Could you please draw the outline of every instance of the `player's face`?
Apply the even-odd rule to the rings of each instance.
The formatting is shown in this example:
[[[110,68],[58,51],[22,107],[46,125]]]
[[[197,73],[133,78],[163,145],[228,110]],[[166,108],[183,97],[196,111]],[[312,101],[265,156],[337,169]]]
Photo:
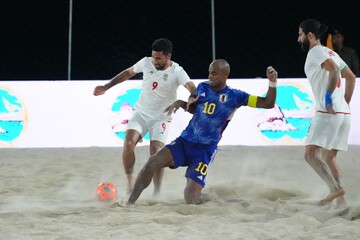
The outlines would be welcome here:
[[[152,62],[156,69],[159,70],[165,70],[168,66],[171,57],[171,53],[170,53],[166,55],[163,54],[163,51],[158,52],[156,51],[152,51]]]
[[[308,52],[310,47],[310,43],[307,36],[302,30],[300,27],[299,29],[298,42],[301,46],[302,51],[304,52]]]
[[[211,87],[215,90],[220,90],[224,88],[226,80],[226,77],[224,73],[219,68],[216,64],[211,64],[209,68],[209,74],[208,79],[209,77],[209,83]]]

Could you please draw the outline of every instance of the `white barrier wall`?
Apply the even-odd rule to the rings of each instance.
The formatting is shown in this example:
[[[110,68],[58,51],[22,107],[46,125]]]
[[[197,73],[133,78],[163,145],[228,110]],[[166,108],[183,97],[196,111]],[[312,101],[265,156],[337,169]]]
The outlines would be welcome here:
[[[95,97],[92,93],[95,86],[106,83],[106,81],[8,81],[0,82],[0,148],[17,147],[21,148],[54,147],[82,147],[97,146],[101,147],[122,146],[126,123],[131,114],[134,105],[141,90],[141,80],[129,80],[110,89],[105,95]],[[310,88],[306,79],[279,79],[278,88],[277,107],[270,110],[242,107],[235,114],[224,133],[220,145],[302,145],[304,140],[314,112],[313,105],[313,98]],[[255,95],[262,95],[266,93],[268,85],[268,79],[227,80],[229,85]],[[360,119],[359,107],[360,103],[359,84],[358,82],[351,104],[352,112],[352,123],[349,144],[360,144],[360,128],[357,123]],[[185,127],[192,116],[180,109],[173,117],[172,126],[168,138],[168,142],[176,138]],[[186,100],[189,93],[181,86],[178,91],[178,98]],[[150,144],[146,135],[141,145]],[[195,80],[196,84],[204,80]]]

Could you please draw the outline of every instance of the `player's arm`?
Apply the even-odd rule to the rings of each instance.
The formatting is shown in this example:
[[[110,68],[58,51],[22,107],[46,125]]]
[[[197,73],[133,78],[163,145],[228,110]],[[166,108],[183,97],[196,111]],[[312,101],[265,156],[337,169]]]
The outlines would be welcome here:
[[[269,87],[267,92],[266,97],[262,97],[253,95],[250,95],[248,101],[247,105],[251,107],[258,108],[265,108],[270,109],[268,108],[273,108],[275,103],[276,97],[276,89],[278,73],[277,72],[273,67],[269,66],[266,71],[267,78],[269,79]]]
[[[192,105],[196,105],[191,103],[195,102],[194,101],[196,97],[196,92],[197,90],[195,84],[191,81],[190,81],[185,84],[185,88],[190,92],[190,97],[189,95],[188,101],[186,106],[185,111],[189,111],[189,109],[195,107]]]
[[[94,92],[93,92],[95,96],[104,94],[107,90],[116,85],[127,80],[132,77],[136,75],[138,73],[134,72],[134,71],[132,67],[129,68],[124,70],[112,78],[109,82],[104,85],[102,85],[95,87]]]
[[[185,88],[190,92],[190,96],[188,97],[192,97],[195,98],[196,96],[196,88],[195,84],[191,81],[190,81],[185,84]]]
[[[322,68],[329,72],[329,76],[328,83],[325,96],[325,106],[328,112],[332,114],[335,114],[335,110],[333,109],[332,100],[332,94],[335,89],[340,78],[340,70],[337,64],[330,58],[326,59],[321,65]]]
[[[180,100],[177,100],[172,104],[165,109],[164,112],[165,113],[166,111],[168,115],[171,115],[172,113],[176,113],[176,111],[180,108],[185,109],[183,110],[187,111],[192,114],[195,112],[196,108],[196,102],[199,98],[199,96],[197,96],[197,97],[188,101],[192,101],[190,103],[179,99]],[[189,108],[188,106],[189,104]]]
[[[344,71],[341,74],[342,77],[346,79],[345,90],[345,99],[348,104],[350,103],[354,90],[356,77],[354,73],[353,73],[349,67],[346,67]]]
[[[324,69],[329,72],[329,79],[327,89],[327,91],[329,91],[332,93],[335,89],[339,80],[340,76],[340,70],[337,64],[330,58],[329,58],[323,62],[321,66]]]

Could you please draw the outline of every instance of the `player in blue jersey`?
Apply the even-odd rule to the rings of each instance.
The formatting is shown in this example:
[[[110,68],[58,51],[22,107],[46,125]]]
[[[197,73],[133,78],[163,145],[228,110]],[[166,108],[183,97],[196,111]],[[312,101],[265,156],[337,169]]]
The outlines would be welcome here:
[[[223,132],[237,109],[242,106],[247,106],[257,108],[273,108],[275,103],[276,93],[277,71],[271,66],[267,68],[266,73],[269,83],[269,87],[266,97],[251,95],[238,89],[234,89],[226,85],[226,82],[230,72],[230,65],[225,59],[219,59],[212,62],[209,67],[209,81],[200,83],[197,88],[197,97],[189,102],[178,100],[164,110],[170,114],[175,113],[180,107],[194,114],[186,128],[179,137],[164,147],[154,155],[150,157],[138,176],[135,183],[134,188],[126,204],[134,204],[142,192],[150,183],[154,172],[161,168],[168,167],[174,169],[181,166],[187,166],[187,170],[185,175],[187,182],[184,192],[184,197],[187,204],[199,204],[209,200],[208,196],[202,192],[209,167],[217,151],[217,145],[221,138]]]

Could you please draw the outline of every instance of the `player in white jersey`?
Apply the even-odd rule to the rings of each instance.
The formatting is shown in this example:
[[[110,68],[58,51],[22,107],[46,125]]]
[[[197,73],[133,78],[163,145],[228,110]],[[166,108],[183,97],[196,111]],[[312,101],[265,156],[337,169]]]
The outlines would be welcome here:
[[[154,41],[152,45],[152,57],[144,57],[131,67],[121,72],[110,80],[111,81],[102,86],[97,86],[94,90],[94,96],[103,94],[109,89],[117,84],[125,81],[139,73],[143,73],[142,89],[138,100],[135,105],[133,114],[127,125],[122,156],[124,169],[127,176],[127,193],[131,194],[133,186],[133,175],[135,160],[135,154],[134,150],[137,144],[148,131],[150,134],[150,155],[154,154],[164,146],[169,130],[171,120],[171,116],[169,116],[163,112],[166,107],[176,100],[178,86],[183,85],[190,93],[190,98],[195,97],[196,93],[196,87],[183,68],[171,60],[172,54],[172,44],[169,39],[161,38]],[[163,174],[163,168],[155,173],[153,178],[154,184],[154,195],[158,194],[160,190]]]
[[[319,202],[319,206],[331,203],[335,199],[337,199],[337,207],[345,207],[346,203],[344,197],[345,192],[340,183],[339,169],[336,164],[336,155],[339,150],[343,151],[347,150],[350,127],[350,109],[349,105],[354,89],[356,77],[351,70],[339,56],[339,55],[329,48],[322,46],[320,41],[321,37],[327,30],[327,26],[314,19],[308,19],[300,24],[299,29],[298,42],[301,46],[302,50],[307,53],[304,70],[312,89],[315,98],[316,110],[315,116],[312,121],[305,143],[305,160],[326,183],[330,189],[330,194]],[[345,87],[342,81],[341,77],[346,78]]]

